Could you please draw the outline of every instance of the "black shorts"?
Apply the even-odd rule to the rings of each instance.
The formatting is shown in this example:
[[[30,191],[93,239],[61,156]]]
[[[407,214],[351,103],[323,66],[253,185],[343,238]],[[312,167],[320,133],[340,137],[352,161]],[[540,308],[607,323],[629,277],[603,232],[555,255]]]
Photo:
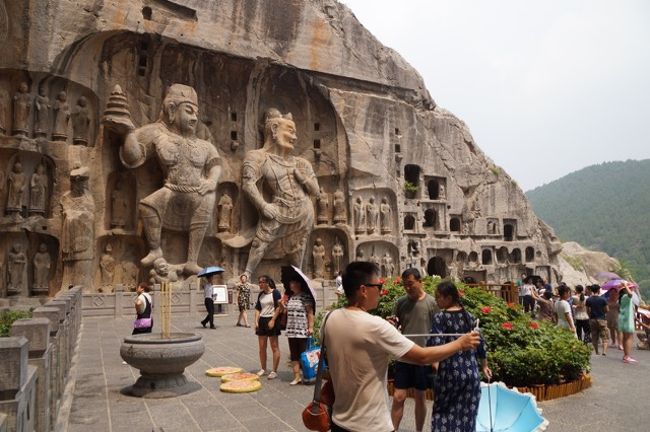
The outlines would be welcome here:
[[[268,324],[272,317],[259,317],[258,327],[256,331],[256,335],[261,336],[278,336],[281,334],[279,320],[274,323],[274,327],[269,328]]]
[[[302,352],[306,351],[307,347],[307,338],[288,338],[289,347],[290,351],[290,361],[300,361],[300,356]]]
[[[432,378],[433,371],[430,365],[426,366],[414,365],[397,361],[395,364],[395,376],[394,385],[396,389],[406,389],[413,388],[422,391],[432,387]]]

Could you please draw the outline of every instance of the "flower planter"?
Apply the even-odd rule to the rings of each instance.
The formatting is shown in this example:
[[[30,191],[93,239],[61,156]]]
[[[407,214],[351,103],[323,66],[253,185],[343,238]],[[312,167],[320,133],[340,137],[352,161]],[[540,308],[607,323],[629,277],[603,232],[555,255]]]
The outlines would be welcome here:
[[[590,375],[583,375],[580,379],[573,381],[555,385],[536,385],[528,387],[515,387],[520,393],[530,393],[534,395],[537,401],[543,401],[555,399],[575,394],[580,392],[590,387],[592,383]],[[387,389],[390,396],[394,394],[394,380],[388,380]],[[426,400],[433,400],[433,393],[431,388],[426,390]],[[414,398],[414,392],[412,388],[407,391],[407,397]]]
[[[537,385],[529,387],[517,387],[518,391],[523,393],[528,392],[534,395],[538,401],[543,401],[555,399],[575,394],[580,392],[590,387],[592,383],[590,375],[584,375],[577,380],[554,385]]]

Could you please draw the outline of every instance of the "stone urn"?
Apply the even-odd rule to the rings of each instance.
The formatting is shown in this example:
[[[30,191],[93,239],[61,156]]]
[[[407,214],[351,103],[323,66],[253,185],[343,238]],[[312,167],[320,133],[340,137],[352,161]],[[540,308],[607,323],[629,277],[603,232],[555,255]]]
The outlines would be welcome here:
[[[133,386],[126,388],[123,392],[137,397],[156,398],[162,398],[173,397],[188,393],[201,387],[197,384],[187,380],[184,374],[185,368],[198,360],[204,354],[205,346],[201,336],[190,333],[172,333],[168,339],[159,334],[150,333],[133,335],[124,339],[120,349],[120,354],[123,360],[133,367],[140,370],[141,375]]]

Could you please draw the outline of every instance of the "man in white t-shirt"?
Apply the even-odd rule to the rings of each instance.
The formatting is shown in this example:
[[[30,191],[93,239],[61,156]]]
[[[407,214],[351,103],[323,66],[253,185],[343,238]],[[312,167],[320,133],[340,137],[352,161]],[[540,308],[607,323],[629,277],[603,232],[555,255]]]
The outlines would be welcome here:
[[[570,289],[566,285],[562,285],[558,287],[558,293],[561,299],[555,303],[554,308],[557,319],[558,327],[560,327],[571,331],[576,335],[576,330],[573,318],[571,312],[571,307],[568,301],[570,294]]]
[[[332,413],[332,432],[385,432],[394,431],[390,412],[386,378],[390,356],[403,359],[411,363],[425,365],[443,360],[462,350],[469,350],[478,346],[481,337],[476,333],[469,333],[448,344],[435,347],[420,347],[402,335],[389,322],[366,312],[377,307],[382,286],[378,279],[379,269],[375,264],[367,262],[354,262],[348,265],[343,276],[343,287],[349,304],[346,308],[333,310],[320,334],[325,338],[329,368],[335,395]]]

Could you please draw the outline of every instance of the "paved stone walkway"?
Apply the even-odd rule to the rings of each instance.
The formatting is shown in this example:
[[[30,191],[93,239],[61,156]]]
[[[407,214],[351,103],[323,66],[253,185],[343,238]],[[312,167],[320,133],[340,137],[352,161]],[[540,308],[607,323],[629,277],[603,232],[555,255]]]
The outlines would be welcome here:
[[[207,350],[200,360],[186,371],[188,377],[200,384],[201,390],[175,399],[147,400],[122,395],[119,391],[135,382],[138,371],[122,364],[119,354],[120,340],[131,332],[132,319],[84,318],[80,343],[80,349],[73,372],[75,378],[68,421],[61,429],[72,432],[119,432],[180,431],[184,432],[233,431],[303,431],[300,414],[312,395],[313,387],[287,385],[293,376],[286,365],[288,349],[285,337],[281,337],[282,358],[279,379],[262,381],[263,387],[259,392],[239,395],[219,392],[219,379],[205,376],[204,371],[210,367],[234,365],[253,372],[259,369],[256,337],[251,329],[234,327],[235,316],[220,317],[216,319],[217,330],[203,329],[198,322],[203,316],[173,315],[173,327],[175,331],[192,331],[203,335]],[[545,415],[551,423],[547,431],[616,431],[649,430],[646,413],[650,397],[650,352],[646,351],[635,353],[642,362],[638,365],[625,365],[620,361],[621,354],[616,349],[609,357],[593,356],[594,387],[578,395],[541,404]],[[400,431],[414,431],[413,409],[408,405]]]

